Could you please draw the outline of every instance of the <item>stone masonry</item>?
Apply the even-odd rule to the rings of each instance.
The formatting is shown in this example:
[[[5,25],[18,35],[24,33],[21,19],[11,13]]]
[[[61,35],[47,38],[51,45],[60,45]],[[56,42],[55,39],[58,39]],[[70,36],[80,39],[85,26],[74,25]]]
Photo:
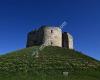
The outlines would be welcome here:
[[[65,47],[69,49],[73,49],[73,38],[70,34],[66,32],[62,32],[62,31],[59,27],[47,26],[43,26],[41,27],[37,30],[32,31],[28,33],[28,38],[27,36],[28,40],[27,38],[27,43],[26,47],[39,46],[43,44],[47,46],[50,46],[48,45],[52,46]]]

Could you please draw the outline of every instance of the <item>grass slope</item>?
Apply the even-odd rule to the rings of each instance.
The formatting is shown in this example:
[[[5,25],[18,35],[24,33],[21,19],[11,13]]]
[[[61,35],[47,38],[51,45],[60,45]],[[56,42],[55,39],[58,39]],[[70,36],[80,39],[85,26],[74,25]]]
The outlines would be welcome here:
[[[39,47],[35,46],[37,47],[33,47],[24,49],[10,53],[9,53],[5,55],[0,56],[0,80],[100,80],[100,62],[92,58],[74,50],[69,50],[64,48],[54,47],[50,47],[50,46],[45,48],[41,51],[39,51],[39,57],[32,56],[33,52],[34,51],[38,50]],[[64,76],[63,73],[63,72],[67,72],[69,73],[68,76]]]

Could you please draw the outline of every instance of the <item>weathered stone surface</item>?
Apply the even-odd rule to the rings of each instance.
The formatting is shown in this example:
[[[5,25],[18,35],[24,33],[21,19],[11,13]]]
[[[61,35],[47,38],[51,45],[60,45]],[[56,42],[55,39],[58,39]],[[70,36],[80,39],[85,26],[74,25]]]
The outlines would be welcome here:
[[[73,49],[73,39],[72,35],[66,32],[63,32],[62,35],[62,45],[63,47],[67,47],[69,49]]]
[[[68,72],[63,72],[64,77],[65,76],[68,76]]]
[[[65,47],[69,49],[73,49],[73,38],[70,34],[66,32],[62,33],[62,30],[58,27],[47,26],[43,26],[41,27],[37,30],[29,32],[28,36],[27,43],[26,47],[29,47],[39,45],[43,45],[44,44],[46,46],[50,45],[53,46]]]
[[[57,46],[62,47],[62,30],[58,27],[45,27],[44,30],[44,44],[48,46],[49,45],[53,46]]]

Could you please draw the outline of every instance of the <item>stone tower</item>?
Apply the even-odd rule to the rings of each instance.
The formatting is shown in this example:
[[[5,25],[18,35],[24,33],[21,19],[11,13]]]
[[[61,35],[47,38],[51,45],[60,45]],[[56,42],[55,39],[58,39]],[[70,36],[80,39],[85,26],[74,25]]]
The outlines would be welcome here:
[[[62,35],[62,47],[65,47],[69,49],[73,49],[73,39],[72,35],[66,32],[63,32]]]
[[[47,26],[43,26],[41,27],[37,30],[32,31],[28,33],[28,36],[27,43],[26,47],[29,47],[38,45],[39,46],[43,44],[46,46],[50,45],[51,46],[65,47],[69,49],[73,49],[73,38],[70,34],[66,32],[62,32],[62,31],[59,27]]]
[[[62,47],[62,30],[58,27],[44,27],[44,41],[43,39],[44,44],[48,46],[49,45],[53,46],[57,46]]]

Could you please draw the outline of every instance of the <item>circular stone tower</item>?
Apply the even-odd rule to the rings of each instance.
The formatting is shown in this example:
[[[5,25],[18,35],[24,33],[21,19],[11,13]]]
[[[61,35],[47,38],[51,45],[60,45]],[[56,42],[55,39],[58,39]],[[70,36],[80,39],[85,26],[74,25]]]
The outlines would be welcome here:
[[[49,46],[47,45],[56,46],[62,47],[62,30],[58,27],[47,26],[43,28],[44,36],[44,37],[43,41],[44,45]]]

